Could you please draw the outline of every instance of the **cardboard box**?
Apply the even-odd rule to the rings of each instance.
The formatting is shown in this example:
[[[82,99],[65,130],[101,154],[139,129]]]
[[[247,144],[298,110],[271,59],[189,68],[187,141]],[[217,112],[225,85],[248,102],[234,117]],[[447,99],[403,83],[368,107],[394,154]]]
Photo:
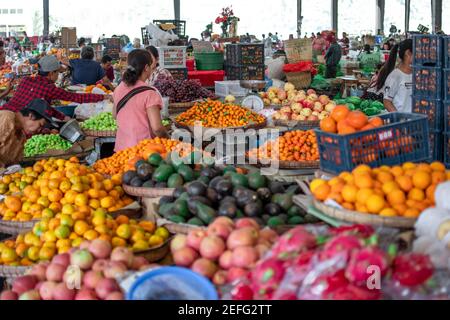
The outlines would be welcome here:
[[[63,27],[61,30],[61,45],[64,47],[72,47],[76,46],[77,42],[77,33],[76,28]]]

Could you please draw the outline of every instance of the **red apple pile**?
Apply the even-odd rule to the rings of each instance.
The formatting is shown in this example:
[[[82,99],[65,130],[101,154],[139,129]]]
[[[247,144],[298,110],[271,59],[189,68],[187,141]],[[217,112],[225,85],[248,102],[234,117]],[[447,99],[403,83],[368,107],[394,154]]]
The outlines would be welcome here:
[[[261,230],[257,222],[252,219],[245,218],[234,222],[230,219],[225,217],[219,217],[206,229],[197,229],[192,231],[187,235],[178,235],[171,241],[171,251],[176,265],[190,269],[212,280],[215,285],[220,286],[234,281],[248,275],[249,271],[254,268],[258,260],[264,256],[270,249],[279,236],[273,230],[267,229]]]
[[[28,274],[14,280],[11,290],[2,292],[0,296],[0,300],[123,300],[124,296],[115,278],[130,270],[140,271],[150,267],[148,261],[142,257],[134,256],[133,252],[127,248],[118,247],[113,250],[109,242],[98,239],[91,242],[85,242],[77,249],[73,249],[68,253],[58,255],[53,258],[51,262],[43,262],[34,266]]]

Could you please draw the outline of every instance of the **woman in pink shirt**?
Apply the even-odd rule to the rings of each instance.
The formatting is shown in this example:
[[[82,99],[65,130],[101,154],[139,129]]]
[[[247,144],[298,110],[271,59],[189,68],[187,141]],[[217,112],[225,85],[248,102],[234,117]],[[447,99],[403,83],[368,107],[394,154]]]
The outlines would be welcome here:
[[[116,137],[115,153],[134,146],[143,140],[158,137],[169,137],[162,123],[160,112],[163,105],[162,97],[156,89],[147,85],[146,83],[154,71],[156,64],[147,50],[136,49],[129,53],[128,60],[128,65],[127,69],[123,75],[123,80],[114,92],[114,108],[113,113],[118,123],[118,131]]]

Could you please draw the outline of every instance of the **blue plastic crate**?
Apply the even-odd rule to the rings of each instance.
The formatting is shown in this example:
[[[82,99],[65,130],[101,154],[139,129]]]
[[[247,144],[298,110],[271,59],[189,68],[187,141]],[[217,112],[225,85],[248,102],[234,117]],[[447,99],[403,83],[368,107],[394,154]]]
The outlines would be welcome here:
[[[438,35],[413,35],[413,64],[422,66],[431,65],[438,67],[441,67],[443,64],[443,52],[442,48],[443,44],[443,38]]]
[[[443,161],[443,136],[442,131],[440,131],[430,130],[429,140],[430,144],[430,153],[432,161]]]
[[[443,127],[445,132],[450,132],[450,100],[443,102],[443,115],[444,125]]]
[[[431,99],[427,97],[418,96],[414,96],[413,99],[412,112],[414,113],[426,115],[428,117],[429,125],[430,130],[443,130],[443,122],[442,118],[443,108],[442,101],[435,99]]]
[[[443,37],[443,47],[444,63],[444,67],[446,68],[450,68],[450,36],[447,36]]]
[[[443,78],[442,68],[432,67],[424,67],[415,65],[413,68],[413,96],[422,96],[427,97],[430,99],[442,99],[442,76]]]
[[[426,161],[430,159],[429,132],[428,120],[426,116],[412,113],[391,113],[380,116],[384,122],[383,127],[347,135],[340,135],[327,133],[317,129],[316,132],[320,156],[321,170],[334,174],[338,174],[344,171],[351,171],[359,165],[366,164],[372,167],[378,167],[384,165],[394,166],[410,161],[415,162]]]
[[[450,168],[450,133],[448,132],[447,132],[443,134],[443,158],[444,163],[449,170]]]
[[[443,90],[444,100],[450,101],[450,68],[448,69],[444,69],[443,72]]]

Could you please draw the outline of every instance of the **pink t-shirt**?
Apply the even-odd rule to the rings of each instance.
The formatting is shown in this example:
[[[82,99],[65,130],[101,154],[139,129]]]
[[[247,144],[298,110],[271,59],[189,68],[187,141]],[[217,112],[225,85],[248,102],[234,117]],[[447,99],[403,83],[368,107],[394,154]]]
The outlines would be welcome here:
[[[153,107],[157,107],[161,109],[163,104],[162,98],[159,92],[156,90],[147,91],[134,96],[122,109],[117,116],[118,128],[116,137],[115,152],[118,152],[128,148],[136,146],[140,142],[145,139],[150,139],[155,137],[151,129],[147,113],[147,109]],[[116,88],[113,95],[114,99],[115,109],[120,101],[124,97],[132,90],[136,88],[149,85],[139,80],[134,86],[129,87],[123,82]]]

